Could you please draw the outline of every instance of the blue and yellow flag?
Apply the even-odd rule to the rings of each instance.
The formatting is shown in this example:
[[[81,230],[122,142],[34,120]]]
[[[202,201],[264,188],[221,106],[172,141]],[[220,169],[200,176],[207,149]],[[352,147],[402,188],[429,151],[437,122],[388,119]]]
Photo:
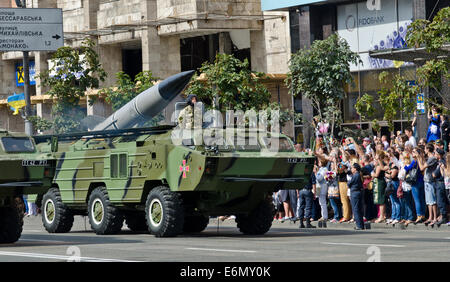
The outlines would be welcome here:
[[[8,97],[7,100],[7,101],[11,108],[14,112],[13,115],[17,115],[19,113],[19,109],[20,109],[26,106],[25,96],[24,93],[16,94],[15,92],[13,95]]]

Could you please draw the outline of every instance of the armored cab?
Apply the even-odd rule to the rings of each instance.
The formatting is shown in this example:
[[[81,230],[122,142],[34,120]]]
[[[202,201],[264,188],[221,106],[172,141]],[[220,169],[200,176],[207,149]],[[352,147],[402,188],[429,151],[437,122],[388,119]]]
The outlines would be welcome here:
[[[41,194],[45,193],[51,184],[53,176],[53,168],[52,160],[48,159],[48,155],[39,152],[33,139],[22,133],[11,133],[0,129],[0,243],[11,243],[18,240],[22,231],[24,207],[22,197],[25,194]]]

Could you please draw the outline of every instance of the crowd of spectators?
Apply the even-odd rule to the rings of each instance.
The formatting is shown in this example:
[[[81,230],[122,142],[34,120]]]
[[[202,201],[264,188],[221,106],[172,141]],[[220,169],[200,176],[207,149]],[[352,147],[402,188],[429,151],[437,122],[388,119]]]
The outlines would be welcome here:
[[[313,153],[317,158],[309,183],[300,190],[280,191],[274,194],[274,201],[277,207],[276,219],[282,221],[300,221],[300,226],[313,228],[312,221],[330,221],[336,223],[355,222],[355,229],[364,229],[366,222],[393,224],[423,224],[430,226],[450,225],[448,213],[450,198],[450,155],[448,151],[449,129],[447,117],[441,117],[434,108],[429,115],[430,124],[426,138],[417,140],[415,129],[410,127],[391,136],[367,136],[358,142],[351,137],[343,138],[341,142],[331,141],[319,132],[317,136],[314,150],[305,152]]]

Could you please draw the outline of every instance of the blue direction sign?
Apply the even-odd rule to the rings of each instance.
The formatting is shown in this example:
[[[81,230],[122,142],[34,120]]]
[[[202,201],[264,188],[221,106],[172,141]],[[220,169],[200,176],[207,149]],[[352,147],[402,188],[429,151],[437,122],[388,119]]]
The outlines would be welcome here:
[[[63,36],[63,22],[62,9],[30,8],[0,8],[0,51],[55,51],[64,45]]]

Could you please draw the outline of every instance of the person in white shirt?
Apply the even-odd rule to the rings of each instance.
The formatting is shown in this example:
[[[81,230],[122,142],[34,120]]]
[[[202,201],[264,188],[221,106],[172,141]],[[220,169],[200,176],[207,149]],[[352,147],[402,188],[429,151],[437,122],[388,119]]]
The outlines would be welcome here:
[[[389,142],[387,140],[387,136],[385,135],[384,134],[381,138],[382,143],[384,147],[385,152],[389,147]]]
[[[367,137],[363,139],[363,146],[365,150],[365,154],[370,154],[374,151],[373,150],[371,147],[371,142],[370,138]]]
[[[413,132],[412,128],[409,127],[405,129],[405,133],[408,137],[409,138],[405,145],[408,144],[410,144],[413,148],[417,146],[417,143],[415,137],[413,136]]]

